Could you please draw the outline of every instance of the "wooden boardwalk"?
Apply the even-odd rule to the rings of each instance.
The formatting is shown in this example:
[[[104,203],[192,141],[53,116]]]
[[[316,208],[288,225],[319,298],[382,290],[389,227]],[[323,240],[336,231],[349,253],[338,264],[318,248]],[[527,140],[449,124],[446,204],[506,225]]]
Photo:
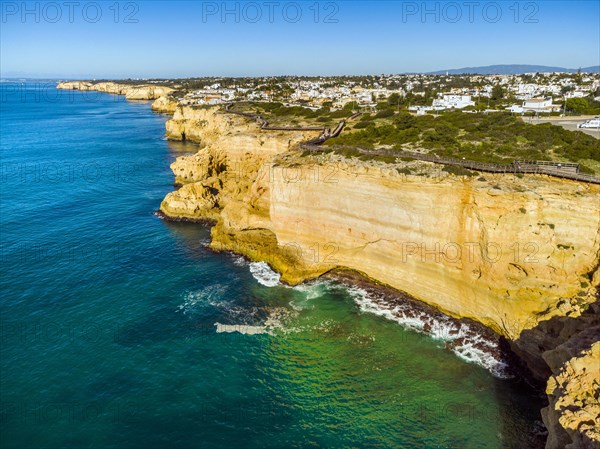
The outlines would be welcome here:
[[[524,164],[516,161],[509,165],[505,165],[490,163],[485,163],[474,161],[429,155],[414,152],[379,149],[370,149],[359,147],[352,148],[366,155],[378,155],[393,156],[403,158],[407,158],[441,164],[461,167],[477,171],[494,173],[513,174],[542,174],[562,178],[586,182],[596,184],[600,184],[600,177],[557,168],[554,163],[545,164]],[[300,148],[314,153],[323,152],[324,148],[319,144],[323,142],[310,141],[300,144]]]

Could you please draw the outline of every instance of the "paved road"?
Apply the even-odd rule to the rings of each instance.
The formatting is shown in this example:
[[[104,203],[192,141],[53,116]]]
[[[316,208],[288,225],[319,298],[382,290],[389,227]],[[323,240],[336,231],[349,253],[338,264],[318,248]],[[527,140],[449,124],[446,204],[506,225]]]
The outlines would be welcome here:
[[[600,140],[600,129],[581,128],[577,128],[577,125],[583,122],[592,117],[591,116],[587,118],[579,117],[576,118],[562,117],[545,118],[529,120],[529,118],[524,118],[523,120],[528,123],[538,124],[541,123],[551,123],[562,127],[568,130],[574,131],[578,130],[590,135]]]

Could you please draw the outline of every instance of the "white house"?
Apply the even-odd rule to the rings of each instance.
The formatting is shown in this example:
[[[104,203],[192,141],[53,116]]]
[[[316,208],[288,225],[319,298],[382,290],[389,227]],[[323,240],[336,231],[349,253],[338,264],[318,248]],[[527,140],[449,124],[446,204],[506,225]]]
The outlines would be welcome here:
[[[535,98],[533,99],[525,100],[523,103],[523,111],[526,112],[530,111],[533,112],[552,112],[560,109],[560,106],[554,105],[552,103],[552,98]]]
[[[429,106],[409,106],[407,110],[412,111],[417,113],[417,115],[423,115],[428,111],[434,110],[433,109],[433,107]]]
[[[522,106],[516,105],[510,105],[512,106],[505,108],[507,109],[512,113],[517,113],[521,114],[524,112],[524,108]]]
[[[453,108],[460,109],[464,108],[468,106],[474,106],[475,104],[471,99],[471,95],[466,95],[444,94],[441,99],[437,99],[433,100],[432,107],[435,109],[444,109]]]

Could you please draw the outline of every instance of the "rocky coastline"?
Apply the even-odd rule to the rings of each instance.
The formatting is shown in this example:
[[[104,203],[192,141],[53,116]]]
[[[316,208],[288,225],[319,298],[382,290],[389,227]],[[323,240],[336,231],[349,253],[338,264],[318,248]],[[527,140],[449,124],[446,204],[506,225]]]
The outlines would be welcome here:
[[[541,175],[516,176],[487,174],[477,177],[463,177],[441,172],[432,162],[398,160],[394,163],[367,162],[331,155],[305,156],[298,144],[318,137],[317,131],[265,131],[249,119],[228,113],[219,107],[199,108],[178,105],[168,88],[157,86],[122,86],[117,83],[60,83],[62,89],[95,90],[122,95],[129,99],[152,99],[154,111],[173,114],[166,126],[167,139],[195,142],[202,146],[195,155],[179,157],[171,166],[178,189],[165,196],[159,214],[166,219],[212,223],[211,248],[217,251],[235,251],[255,261],[266,261],[287,283],[295,284],[325,275],[362,285],[360,279],[371,279],[388,303],[393,291],[419,302],[459,323],[469,323],[498,344],[497,361],[508,360],[534,385],[541,386],[548,396],[548,405],[541,414],[548,431],[546,449],[600,448],[600,407],[598,403],[600,387],[600,293],[600,186]],[[448,350],[466,344],[464,336],[449,339]],[[431,331],[436,324],[423,322],[422,331]]]

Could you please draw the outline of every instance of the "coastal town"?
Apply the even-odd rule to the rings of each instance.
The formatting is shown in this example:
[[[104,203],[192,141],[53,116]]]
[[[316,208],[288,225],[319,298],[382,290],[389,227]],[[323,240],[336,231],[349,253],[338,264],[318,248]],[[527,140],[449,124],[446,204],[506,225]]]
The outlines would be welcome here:
[[[340,109],[351,103],[359,110],[375,111],[381,101],[391,99],[398,109],[407,109],[418,114],[454,109],[469,112],[508,111],[512,113],[530,115],[592,115],[600,113],[600,73],[570,73],[552,72],[514,75],[431,75],[427,74],[381,75],[342,77],[274,77],[252,78],[204,78],[168,81],[175,89],[174,94],[183,105],[213,105],[243,101],[280,102],[287,106],[300,106],[311,109],[326,107]],[[129,80],[138,83],[142,81],[164,85],[165,80]]]

